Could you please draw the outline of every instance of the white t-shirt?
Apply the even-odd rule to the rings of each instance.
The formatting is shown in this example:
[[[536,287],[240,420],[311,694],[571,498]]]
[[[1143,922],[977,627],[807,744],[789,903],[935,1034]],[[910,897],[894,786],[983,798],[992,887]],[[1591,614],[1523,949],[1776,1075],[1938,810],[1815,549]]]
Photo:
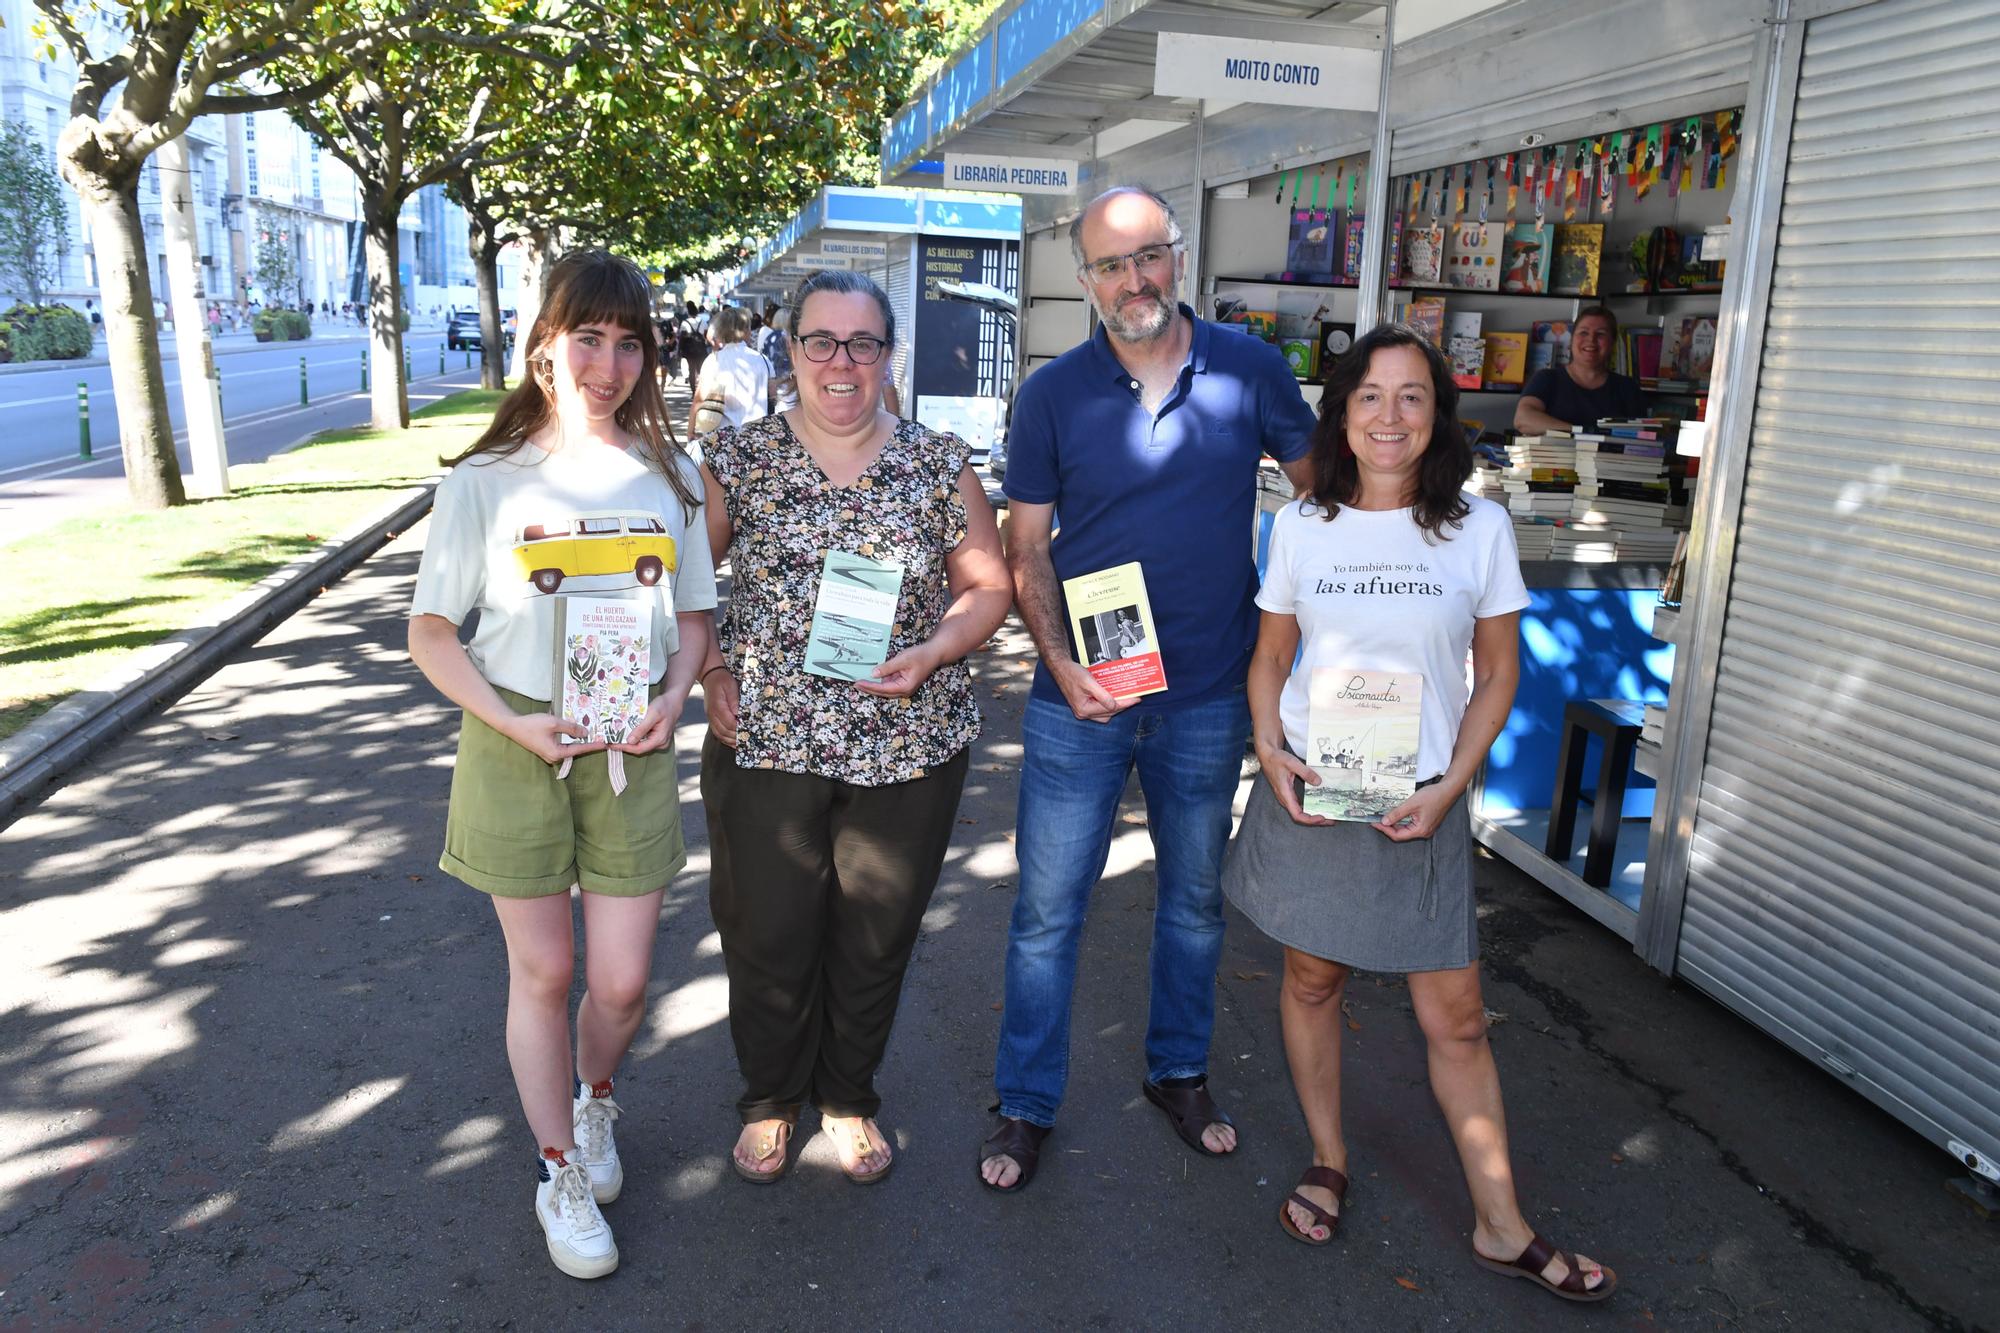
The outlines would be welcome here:
[[[1447,770],[1469,693],[1467,662],[1475,620],[1515,612],[1529,605],[1508,513],[1490,500],[1467,496],[1471,509],[1461,528],[1445,528],[1448,539],[1430,544],[1407,510],[1363,511],[1344,505],[1330,523],[1309,500],[1294,501],[1275,516],[1265,576],[1256,600],[1262,610],[1298,617],[1302,654],[1281,692],[1280,707],[1287,743],[1296,754],[1307,754],[1309,681],[1314,666],[1421,673],[1423,678],[1418,774],[1424,780]]]
[[[741,341],[721,346],[703,369],[703,376],[709,375],[712,365],[715,385],[722,393],[727,424],[739,426],[767,415],[769,364],[761,354]]]
[[[707,531],[698,506],[689,517],[665,477],[635,451],[594,444],[575,445],[551,453],[525,443],[507,455],[481,455],[456,466],[438,485],[411,614],[434,614],[461,625],[475,608],[481,616],[467,653],[488,682],[541,701],[554,697],[554,594],[614,596],[650,603],[653,619],[650,682],[659,682],[679,641],[672,612],[708,611],[718,604]],[[699,474],[691,461],[680,465],[694,495],[702,494]]]

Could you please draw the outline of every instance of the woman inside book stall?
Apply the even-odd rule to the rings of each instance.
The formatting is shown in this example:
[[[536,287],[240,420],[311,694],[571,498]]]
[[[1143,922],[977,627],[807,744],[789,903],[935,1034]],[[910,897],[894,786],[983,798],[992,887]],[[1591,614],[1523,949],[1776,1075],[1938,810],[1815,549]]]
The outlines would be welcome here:
[[[1258,604],[1263,614],[1247,685],[1255,747],[1266,781],[1256,785],[1225,867],[1224,892],[1256,924],[1285,948],[1280,1026],[1314,1156],[1276,1219],[1292,1239],[1326,1245],[1339,1227],[1351,1163],[1341,1121],[1341,1000],[1351,969],[1403,973],[1428,1049],[1431,1084],[1458,1150],[1474,1210],[1474,1261],[1505,1276],[1529,1279],[1567,1301],[1601,1301],[1616,1289],[1612,1270],[1556,1249],[1529,1227],[1516,1200],[1497,1069],[1489,1046],[1480,981],[1467,788],[1509,714],[1518,678],[1518,614],[1528,603],[1506,510],[1460,489],[1473,470],[1450,369],[1441,352],[1410,327],[1389,323],[1359,338],[1328,380],[1313,444],[1314,487],[1276,516]]]
[[[746,1181],[770,1185],[786,1173],[800,1109],[814,1104],[843,1171],[860,1185],[880,1181],[893,1165],[890,1146],[874,1120],[882,1103],[875,1085],[911,952],[946,853],[979,717],[964,657],[993,634],[1009,610],[1012,590],[992,512],[962,440],[895,417],[881,403],[896,328],[888,297],[870,278],[848,271],[819,271],[803,278],[790,304],[798,407],[708,437],[702,469],[711,546],[730,555],[733,577],[718,645],[700,671],[710,731],[702,752],[701,787],[712,847],[711,902],[729,981],[729,1022],[744,1084],[733,1167]]]
[[[537,1152],[535,1211],[556,1267],[575,1278],[598,1278],[616,1269],[620,1255],[599,1206],[619,1198],[624,1175],[614,1140],[613,1077],[641,1020],[663,890],[686,863],[672,730],[709,649],[715,588],[698,471],[674,438],[660,388],[647,277],[631,262],[596,249],[567,255],[548,272],[545,300],[528,338],[527,374],[438,487],[410,613],[410,655],[432,684],[464,710],[449,800],[442,870],[492,897],[508,954],[507,1054]],[[574,950],[571,886],[581,887],[586,981],[572,1054],[568,1009]],[[459,628],[475,612],[479,622],[469,644],[460,645]]]
[[[1588,428],[1603,418],[1630,418],[1642,416],[1645,408],[1638,380],[1609,369],[1618,339],[1617,317],[1602,305],[1584,308],[1572,324],[1568,362],[1545,367],[1528,380],[1517,404],[1513,422],[1514,430],[1525,434]]]

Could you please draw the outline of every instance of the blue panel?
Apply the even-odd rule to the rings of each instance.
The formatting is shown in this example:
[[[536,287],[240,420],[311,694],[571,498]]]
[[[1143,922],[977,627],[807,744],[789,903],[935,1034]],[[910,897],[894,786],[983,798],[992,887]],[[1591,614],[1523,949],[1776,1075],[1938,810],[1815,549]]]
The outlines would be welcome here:
[[[931,175],[943,176],[943,163],[941,159],[921,159],[908,165],[905,169],[908,174]]]
[[[919,221],[916,196],[886,191],[842,192],[829,195],[825,223],[861,223],[901,230],[915,230]]]
[[[950,232],[954,231],[1019,233],[1021,224],[1021,209],[1017,203],[997,203],[959,200],[947,197],[926,196],[922,229],[927,232]]]
[[[990,34],[970,47],[941,72],[929,95],[929,136],[933,141],[967,116],[975,105],[992,91],[992,58],[993,40]]]
[[[996,31],[995,87],[1003,87],[1023,72],[1039,57],[1064,38],[1103,11],[1103,0],[1027,0],[1001,21]]]
[[[891,122],[884,135],[882,151],[883,167],[893,170],[905,159],[925,147],[928,136],[925,104],[920,100],[908,108]]]
[[[1648,634],[1658,593],[1651,588],[1630,590],[1578,589],[1531,589],[1531,606],[1521,614],[1521,678],[1512,713],[1488,756],[1485,805],[1493,809],[1547,810],[1553,789],[1563,711],[1570,700],[1619,699],[1665,704],[1672,671],[1674,651]],[[1653,781],[1634,773],[1627,790],[1624,816],[1641,819],[1652,814]],[[1600,749],[1593,743],[1583,772],[1586,791],[1595,784]]]

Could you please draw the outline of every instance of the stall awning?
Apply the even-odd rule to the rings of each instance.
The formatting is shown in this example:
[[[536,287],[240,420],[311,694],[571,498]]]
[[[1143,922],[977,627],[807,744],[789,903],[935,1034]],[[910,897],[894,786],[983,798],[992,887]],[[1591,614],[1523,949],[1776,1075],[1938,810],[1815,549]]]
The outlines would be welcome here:
[[[1021,225],[1020,203],[1013,196],[954,191],[828,186],[813,199],[736,274],[730,290],[737,295],[776,295],[791,285],[801,256],[840,248],[829,240],[867,241],[917,233],[1018,241]]]
[[[925,179],[918,165],[948,153],[1014,153],[1076,159],[1109,152],[1194,119],[1200,99],[1155,94],[1156,55],[1161,32],[1302,46],[1381,49],[1384,3],[1322,3],[1300,0],[1008,0],[920,92],[885,125],[881,158],[882,181],[906,184]]]

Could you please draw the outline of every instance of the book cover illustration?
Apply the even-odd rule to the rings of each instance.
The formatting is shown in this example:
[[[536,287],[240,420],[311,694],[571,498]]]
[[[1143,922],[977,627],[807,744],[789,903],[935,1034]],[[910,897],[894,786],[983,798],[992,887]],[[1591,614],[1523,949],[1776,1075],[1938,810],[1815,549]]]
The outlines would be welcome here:
[[[902,564],[830,549],[823,563],[805,655],[807,673],[853,682],[872,678],[873,669],[886,660],[903,574]]]
[[[1446,307],[1444,298],[1427,296],[1414,298],[1407,309],[1406,323],[1434,345],[1443,350]]]
[[[1310,281],[1331,281],[1333,277],[1335,244],[1334,240],[1335,220],[1330,212],[1317,209],[1293,209],[1288,239],[1286,268],[1291,278]]]
[[[1440,226],[1411,228],[1406,234],[1404,243],[1405,275],[1410,281],[1421,284],[1434,284],[1442,281],[1444,253],[1444,229]]]
[[[585,737],[562,736],[563,744],[623,743],[635,733],[649,703],[651,607],[645,602],[628,599],[569,595],[553,597],[555,628],[556,716],[586,729]]]
[[[1498,222],[1490,224],[1480,223],[1456,224],[1451,229],[1444,271],[1447,285],[1470,290],[1497,291],[1499,287],[1503,247],[1506,234],[1506,227]]]
[[[1527,224],[1517,224],[1508,231],[1504,250],[1501,290],[1513,293],[1546,293],[1550,261],[1550,243],[1554,235],[1549,229]]]
[[[1304,757],[1320,778],[1319,786],[1302,786],[1302,807],[1305,813],[1338,820],[1374,822],[1410,797],[1416,789],[1423,683],[1421,674],[1322,667],[1312,669],[1308,692],[1308,754]]]
[[[1598,294],[1604,235],[1604,226],[1600,222],[1557,225],[1555,252],[1551,262],[1549,291],[1559,294],[1594,296]]]
[[[1133,562],[1065,580],[1063,588],[1078,658],[1101,687],[1115,698],[1131,698],[1163,691],[1168,687],[1141,565]]]
[[[1520,332],[1496,332],[1483,335],[1485,354],[1482,369],[1483,380],[1487,386],[1521,386],[1525,380],[1528,334]]]

